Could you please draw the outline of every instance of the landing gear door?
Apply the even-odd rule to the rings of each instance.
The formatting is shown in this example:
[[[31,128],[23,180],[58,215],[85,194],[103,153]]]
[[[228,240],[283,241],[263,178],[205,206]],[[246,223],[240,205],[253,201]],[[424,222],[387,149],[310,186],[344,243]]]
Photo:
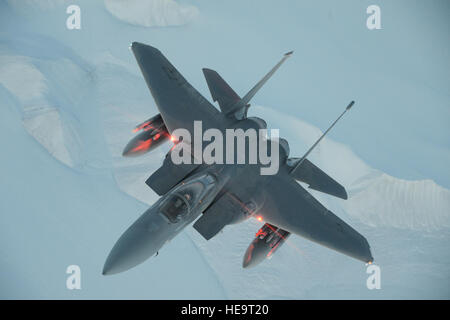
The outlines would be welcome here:
[[[227,225],[233,223],[237,216],[248,213],[243,208],[243,206],[235,196],[229,193],[225,193],[205,211],[201,218],[198,219],[193,226],[206,240],[211,239]]]

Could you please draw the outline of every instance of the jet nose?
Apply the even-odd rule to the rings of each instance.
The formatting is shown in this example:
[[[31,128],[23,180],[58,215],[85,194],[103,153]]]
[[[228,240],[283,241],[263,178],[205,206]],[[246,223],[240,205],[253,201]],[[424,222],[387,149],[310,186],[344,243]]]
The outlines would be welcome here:
[[[138,220],[122,235],[116,243],[108,256],[101,274],[106,275],[116,274],[130,269],[140,264],[156,253],[162,245],[161,241],[158,238],[158,233],[151,232]]]

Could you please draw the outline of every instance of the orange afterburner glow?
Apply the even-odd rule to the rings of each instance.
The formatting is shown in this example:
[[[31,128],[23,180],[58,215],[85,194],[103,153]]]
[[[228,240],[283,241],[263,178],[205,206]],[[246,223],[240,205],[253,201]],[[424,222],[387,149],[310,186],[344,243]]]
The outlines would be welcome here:
[[[260,229],[259,229],[255,236],[256,237],[262,236],[264,237],[268,234],[262,230],[264,229],[262,228]]]
[[[142,151],[145,151],[149,149],[151,145],[152,141],[153,140],[149,139],[144,141],[139,141],[136,147],[131,150],[131,153]]]
[[[288,238],[284,237],[275,229],[269,224],[266,225],[275,233],[282,238],[285,242],[286,243],[293,248],[299,253],[312,262],[317,263],[317,261],[316,261],[299,248],[291,241]]]
[[[258,216],[257,219],[258,221],[262,221],[264,219],[260,216]]]
[[[139,125],[133,129],[133,132],[137,132],[149,125],[150,122],[148,121],[145,122]],[[148,127],[151,127],[147,129],[147,130],[151,128],[154,128],[150,126]]]
[[[270,251],[267,255],[266,257],[269,258],[281,243],[281,241],[279,241]]]

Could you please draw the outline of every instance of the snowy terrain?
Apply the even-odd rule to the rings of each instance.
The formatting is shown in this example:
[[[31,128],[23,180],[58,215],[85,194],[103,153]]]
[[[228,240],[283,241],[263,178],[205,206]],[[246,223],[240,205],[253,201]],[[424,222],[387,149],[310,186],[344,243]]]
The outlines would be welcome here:
[[[343,10],[326,1],[322,6],[329,9],[322,24],[309,20],[308,15],[321,13],[319,4],[293,7],[304,20],[296,20],[286,12],[289,8],[271,8],[269,1],[260,1],[260,17],[245,19],[255,8],[239,2],[154,0],[150,1],[75,1],[82,9],[82,30],[65,29],[67,1],[9,1],[0,4],[0,140],[2,144],[0,250],[1,298],[285,298],[289,299],[346,298],[450,298],[450,197],[448,104],[449,88],[437,80],[448,80],[449,75],[441,70],[449,67],[447,42],[440,43],[427,65],[409,72],[406,64],[389,68],[374,56],[366,70],[368,86],[375,85],[374,79],[384,79],[374,94],[362,86],[361,67],[367,60],[355,57],[373,54],[344,42],[356,52],[353,60],[343,54],[343,44],[333,42],[352,30],[359,41],[364,42],[366,30],[354,30],[354,25],[336,25],[336,18]],[[294,235],[269,261],[246,271],[241,266],[243,254],[261,223],[253,220],[229,227],[210,241],[205,241],[191,226],[161,251],[158,257],[126,273],[111,277],[100,276],[104,260],[117,238],[157,197],[143,182],[160,165],[168,145],[140,158],[122,158],[121,153],[136,124],[155,114],[157,110],[128,47],[135,40],[158,46],[195,87],[210,99],[200,68],[215,67],[239,93],[244,93],[288,49],[299,49],[256,98],[249,114],[263,118],[290,143],[291,156],[301,156],[345,105],[356,94],[357,105],[311,155],[310,159],[347,188],[350,198],[345,201],[311,191],[316,198],[367,237],[382,274],[382,290],[367,290],[365,265]],[[65,268],[71,264],[80,265],[82,272],[82,291],[65,289]],[[371,40],[389,48],[394,37],[387,33],[387,41],[374,36]],[[423,99],[428,101],[428,113],[422,113]],[[391,62],[397,60],[398,50],[390,55]],[[273,14],[271,22],[264,24],[271,9]],[[419,50],[417,59],[431,53]],[[280,21],[290,28],[280,32]],[[436,25],[445,24],[438,14]],[[378,118],[382,112],[390,114],[388,118]],[[386,9],[401,10],[386,3]],[[388,12],[386,21],[395,24]]]
[[[183,6],[173,0],[153,0],[147,1],[131,0],[127,1],[117,0],[105,0],[104,2],[107,10],[113,15],[123,21],[133,24],[148,27],[153,27],[157,26],[161,27],[170,26],[178,26],[186,24],[193,20],[198,14],[198,9],[193,6]]]

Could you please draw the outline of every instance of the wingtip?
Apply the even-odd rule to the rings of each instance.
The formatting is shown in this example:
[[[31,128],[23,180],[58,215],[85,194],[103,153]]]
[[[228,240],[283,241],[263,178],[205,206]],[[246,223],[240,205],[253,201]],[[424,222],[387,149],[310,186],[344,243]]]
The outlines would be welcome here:
[[[294,51],[290,51],[284,54],[284,55],[288,57],[292,55]]]
[[[134,42],[131,43],[129,47],[133,52],[139,51],[143,51],[144,50],[150,52],[160,53],[161,51],[155,47],[142,43],[134,41]]]
[[[202,70],[204,74],[208,74],[217,73],[217,72],[209,68],[202,68]]]

